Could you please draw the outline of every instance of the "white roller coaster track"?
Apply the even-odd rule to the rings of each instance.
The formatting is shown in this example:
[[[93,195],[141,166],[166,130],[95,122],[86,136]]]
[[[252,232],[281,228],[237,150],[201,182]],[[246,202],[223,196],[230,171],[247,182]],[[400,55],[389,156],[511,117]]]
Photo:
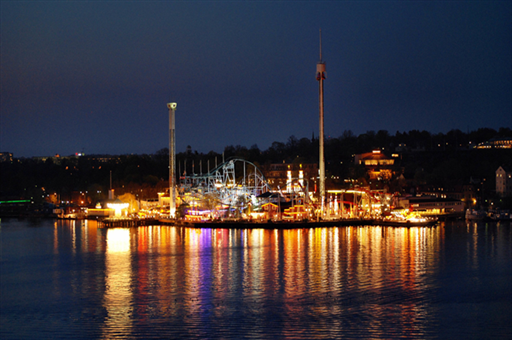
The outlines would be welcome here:
[[[198,175],[184,176],[180,178],[180,192],[188,192],[197,195],[208,196],[212,195],[222,203],[228,205],[235,205],[238,200],[242,197],[248,198],[252,196],[256,197],[261,194],[271,190],[265,177],[255,164],[242,159],[235,158],[229,160],[213,169],[206,174]]]

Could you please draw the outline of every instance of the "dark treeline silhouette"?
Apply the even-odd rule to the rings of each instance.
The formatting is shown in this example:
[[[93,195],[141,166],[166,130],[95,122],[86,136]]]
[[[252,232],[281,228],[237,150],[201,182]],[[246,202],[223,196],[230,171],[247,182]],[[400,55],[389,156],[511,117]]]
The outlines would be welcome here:
[[[477,179],[482,186],[482,191],[493,192],[495,183],[494,178],[496,169],[502,165],[512,164],[512,152],[508,150],[489,149],[481,150],[473,146],[498,138],[512,138],[512,130],[508,128],[493,129],[482,128],[467,133],[457,130],[435,134],[425,131],[414,130],[407,132],[397,132],[393,135],[384,130],[366,132],[357,136],[349,129],[336,138],[326,138],[325,145],[327,187],[341,187],[347,177],[364,180],[365,170],[353,162],[354,155],[378,149],[390,155],[399,152],[400,156],[395,163],[396,174],[401,174],[414,185],[461,185]],[[168,149],[164,148],[150,155],[94,156],[48,158],[44,161],[33,158],[0,163],[0,198],[5,199],[23,198],[41,202],[49,195],[56,193],[60,200],[70,200],[74,192],[86,192],[92,202],[106,198],[110,183],[110,176],[117,195],[129,192],[140,198],[156,197],[156,192],[165,191],[168,185]],[[267,150],[260,150],[256,144],[248,148],[244,146],[226,146],[222,153],[211,151],[207,154],[195,152],[190,145],[186,151],[177,154],[177,171],[180,175],[205,173],[226,160],[234,157],[246,159],[263,168],[268,164],[285,162],[318,163],[318,138],[297,138],[291,135],[285,143],[275,141]],[[386,184],[393,189],[393,180]]]

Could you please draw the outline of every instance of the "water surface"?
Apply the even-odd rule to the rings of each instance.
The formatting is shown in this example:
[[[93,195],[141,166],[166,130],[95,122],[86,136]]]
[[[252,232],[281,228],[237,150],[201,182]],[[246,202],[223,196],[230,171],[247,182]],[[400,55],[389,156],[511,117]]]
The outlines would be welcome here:
[[[110,229],[99,229],[94,221],[31,220],[2,220],[0,231],[0,335],[1,339],[44,338],[277,338],[281,339],[344,338],[512,338],[512,235],[510,222],[500,224],[455,222],[432,228],[398,228],[374,226],[277,230],[195,229],[165,226]]]

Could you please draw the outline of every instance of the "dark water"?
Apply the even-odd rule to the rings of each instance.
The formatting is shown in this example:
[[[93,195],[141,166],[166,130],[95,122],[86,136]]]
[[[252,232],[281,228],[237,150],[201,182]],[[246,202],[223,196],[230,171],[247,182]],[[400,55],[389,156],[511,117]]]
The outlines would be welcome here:
[[[497,224],[456,222],[433,228],[350,227],[286,230],[267,230],[193,229],[159,226],[124,229],[99,229],[92,221],[2,220],[0,232],[0,299],[0,335],[1,339],[78,338],[289,338],[295,339],[328,338],[512,338],[512,225],[508,223]]]

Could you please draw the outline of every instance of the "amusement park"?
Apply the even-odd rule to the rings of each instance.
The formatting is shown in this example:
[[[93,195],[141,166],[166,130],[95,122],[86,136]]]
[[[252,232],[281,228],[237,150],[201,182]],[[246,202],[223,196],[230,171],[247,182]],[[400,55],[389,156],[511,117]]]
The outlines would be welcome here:
[[[275,226],[275,223],[288,223],[287,226],[292,227],[331,223],[335,225],[350,224],[371,224],[376,221],[381,224],[432,224],[435,220],[405,209],[396,210],[397,204],[394,195],[385,192],[359,188],[326,191],[325,181],[326,177],[324,153],[324,81],[326,77],[326,65],[322,59],[321,36],[320,30],[320,59],[316,66],[316,79],[319,84],[319,156],[317,170],[305,172],[301,164],[298,169],[287,168],[284,183],[270,185],[263,172],[253,162],[240,158],[232,158],[224,161],[204,174],[181,174],[176,168],[176,147],[175,118],[177,103],[173,102],[167,104],[169,115],[169,186],[168,193],[159,193],[158,201],[139,210],[137,216],[143,219],[157,218],[159,223],[180,224],[186,223],[193,226],[203,227],[208,224],[229,223],[233,226],[254,227]]]
[[[328,191],[326,198],[322,201],[315,190],[310,190],[310,178],[305,178],[303,170],[298,170],[295,178],[292,170],[287,170],[286,183],[283,188],[279,187],[273,189],[260,169],[254,164],[246,160],[234,158],[225,162],[203,175],[180,176],[180,180],[175,190],[176,204],[176,217],[188,221],[198,222],[205,221],[235,221],[239,220],[256,222],[273,221],[330,221],[346,219],[372,219],[388,214],[392,205],[392,196],[382,192],[370,191],[362,189]],[[171,206],[165,200],[172,195],[164,195],[160,203],[164,206]]]
[[[335,190],[327,190],[323,200],[317,189],[318,177],[310,172],[303,168],[302,163],[297,166],[285,165],[283,185],[276,185],[275,181],[266,178],[263,171],[254,163],[240,158],[231,158],[203,174],[182,174],[176,177],[179,181],[165,192],[158,193],[158,199],[144,200],[130,204],[119,202],[119,208],[114,215],[104,220],[105,224],[113,226],[131,221],[135,223],[155,223],[207,227],[228,226],[232,227],[257,228],[274,227],[287,228],[306,227],[318,225],[346,225],[379,223],[381,225],[432,225],[436,219],[400,207],[400,202],[397,196],[383,191],[358,188]],[[95,210],[90,208],[89,216],[93,215]],[[115,202],[108,206],[115,209]]]

